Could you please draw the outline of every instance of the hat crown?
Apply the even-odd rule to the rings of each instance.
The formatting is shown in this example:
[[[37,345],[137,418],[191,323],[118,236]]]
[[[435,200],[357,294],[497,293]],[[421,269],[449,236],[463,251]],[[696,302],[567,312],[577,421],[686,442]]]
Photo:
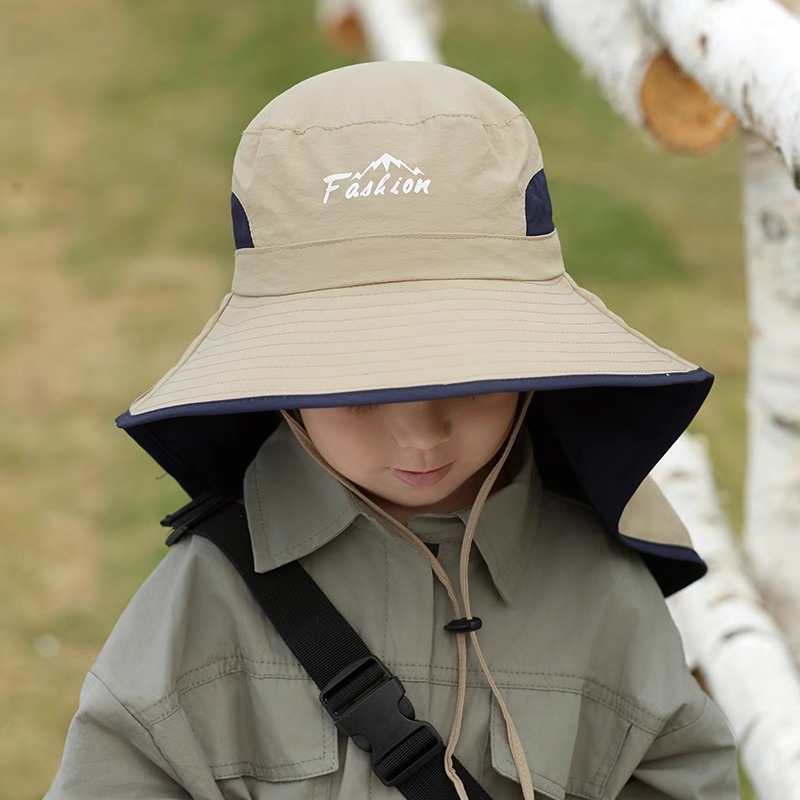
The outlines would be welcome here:
[[[414,125],[434,116],[462,115],[479,119],[488,123],[501,124],[522,113],[517,106],[497,90],[473,76],[448,66],[423,62],[379,62],[358,64],[322,73],[302,81],[276,97],[251,121],[246,130],[260,131],[273,126],[304,132],[313,127],[335,128],[374,122]]]
[[[353,237],[431,233],[524,236],[532,232],[526,218],[526,192],[533,176],[542,169],[542,157],[534,131],[518,107],[493,88],[466,73],[442,65],[417,62],[372,62],[334,70],[303,81],[272,100],[246,128],[235,158],[233,181],[236,248],[267,248]],[[532,233],[549,232],[545,227]]]

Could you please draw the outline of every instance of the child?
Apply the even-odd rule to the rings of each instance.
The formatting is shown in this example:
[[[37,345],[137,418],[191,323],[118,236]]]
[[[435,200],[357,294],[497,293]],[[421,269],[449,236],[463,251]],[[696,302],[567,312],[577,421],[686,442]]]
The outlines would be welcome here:
[[[232,292],[174,369],[117,420],[196,500],[175,516],[171,549],[125,610],[88,677],[49,798],[172,798],[297,800],[301,798],[584,798],[729,800],[738,796],[734,744],[724,718],[686,670],[679,638],[662,599],[705,572],[683,528],[647,474],[696,414],[713,377],[632,330],[565,274],[537,140],[526,118],[509,100],[477,79],[448,67],[418,63],[370,63],[329,72],[301,83],[272,101],[245,130],[234,163],[232,209],[237,258]],[[300,564],[336,608],[299,584]]]

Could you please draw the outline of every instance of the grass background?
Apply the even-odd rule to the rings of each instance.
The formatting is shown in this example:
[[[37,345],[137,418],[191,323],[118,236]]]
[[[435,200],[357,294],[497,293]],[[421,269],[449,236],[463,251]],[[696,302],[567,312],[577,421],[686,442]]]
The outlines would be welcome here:
[[[240,0],[234,5],[202,0],[71,0],[67,3],[7,0],[0,29],[0,255],[0,470],[0,776],[0,799],[31,800],[41,796],[55,772],[83,676],[122,608],[164,551],[159,517],[183,503],[182,492],[112,424],[114,417],[173,364],[227,291],[233,270],[228,196],[232,160],[241,129],[272,96],[311,74],[348,63],[348,58],[330,51],[316,27],[312,0]],[[538,19],[505,0],[447,0],[442,46],[446,62],[476,74],[511,97],[529,116],[540,137],[568,270],[634,326],[717,375],[716,387],[694,426],[708,436],[725,503],[735,525],[740,521],[744,450],[744,395],[747,341],[740,217],[739,148],[735,139],[715,155],[698,160],[666,154],[620,120]]]

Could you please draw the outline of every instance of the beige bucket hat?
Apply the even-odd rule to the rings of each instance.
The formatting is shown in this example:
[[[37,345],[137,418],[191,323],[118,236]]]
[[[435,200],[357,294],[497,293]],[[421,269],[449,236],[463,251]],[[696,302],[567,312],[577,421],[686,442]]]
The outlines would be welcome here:
[[[713,376],[634,331],[565,272],[537,138],[528,120],[512,102],[485,83],[459,70],[428,63],[376,62],[334,70],[302,82],[271,101],[245,129],[234,161],[232,211],[236,252],[232,291],[176,365],[117,421],[194,495],[240,477],[245,465],[274,423],[274,409],[406,401],[496,391],[536,391],[528,419],[543,459],[552,452],[550,470],[568,490],[594,504],[616,533],[622,510],[641,480],[693,417],[709,389]],[[666,553],[667,544],[653,542],[652,558],[690,562],[692,578],[703,565],[690,549]]]

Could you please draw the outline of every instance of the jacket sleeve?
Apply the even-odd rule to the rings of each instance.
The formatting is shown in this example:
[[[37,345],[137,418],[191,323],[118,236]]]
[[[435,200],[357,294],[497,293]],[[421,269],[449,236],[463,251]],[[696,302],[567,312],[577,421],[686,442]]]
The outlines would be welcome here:
[[[97,676],[89,672],[82,688],[79,708],[69,728],[61,766],[46,796],[45,800],[169,800],[187,800],[191,796],[174,781],[171,767],[158,749],[148,731],[131,715]]]
[[[694,713],[687,721],[685,709],[671,721],[654,741],[618,797],[619,800],[735,800],[740,797],[735,742],[727,721],[713,701],[698,688],[700,713]]]

